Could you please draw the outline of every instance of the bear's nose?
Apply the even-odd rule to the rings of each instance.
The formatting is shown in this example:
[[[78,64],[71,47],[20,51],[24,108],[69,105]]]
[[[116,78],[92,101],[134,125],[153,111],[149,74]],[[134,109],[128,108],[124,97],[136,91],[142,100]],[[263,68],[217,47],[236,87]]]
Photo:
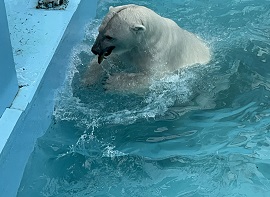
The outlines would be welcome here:
[[[98,55],[98,53],[97,49],[93,46],[91,50],[93,54]]]

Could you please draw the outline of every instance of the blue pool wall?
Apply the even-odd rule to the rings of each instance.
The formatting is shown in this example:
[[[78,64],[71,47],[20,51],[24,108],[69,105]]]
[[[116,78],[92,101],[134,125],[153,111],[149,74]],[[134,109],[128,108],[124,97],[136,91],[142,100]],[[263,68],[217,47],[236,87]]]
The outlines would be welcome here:
[[[68,26],[52,59],[49,64],[47,69],[37,89],[31,102],[22,113],[19,118],[0,155],[0,193],[10,197],[16,196],[24,170],[30,155],[34,148],[36,140],[45,133],[51,123],[55,101],[54,99],[58,89],[63,85],[67,68],[69,64],[70,57],[73,47],[80,43],[83,39],[85,32],[84,26],[96,16],[97,0],[81,0],[81,1]]]
[[[4,1],[0,1],[0,25],[1,29],[0,34],[0,117],[1,117],[6,108],[10,107],[12,102],[14,99],[18,91],[18,84],[17,77],[15,69],[14,61],[13,57],[9,31]]]

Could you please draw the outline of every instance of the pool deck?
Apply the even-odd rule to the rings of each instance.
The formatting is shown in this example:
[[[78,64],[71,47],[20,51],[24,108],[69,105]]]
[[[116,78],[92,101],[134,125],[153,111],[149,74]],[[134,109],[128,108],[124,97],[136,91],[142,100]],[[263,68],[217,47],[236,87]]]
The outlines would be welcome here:
[[[80,0],[75,0],[69,1],[69,4],[65,10],[52,10],[36,9],[37,0],[22,0],[18,1],[14,0],[4,0],[5,4],[9,28],[11,43],[13,50],[14,61],[18,79],[18,85],[21,87],[11,106],[5,110],[0,120],[0,154],[4,146],[22,113],[31,102],[45,72],[65,31],[73,14],[76,10]]]
[[[14,61],[18,80],[19,90],[14,100],[10,106],[6,108],[2,116],[0,116],[0,193],[10,197],[16,196],[24,170],[30,155],[34,148],[37,138],[43,135],[49,126],[51,122],[54,105],[54,97],[58,89],[63,83],[73,47],[80,43],[84,37],[84,30],[86,24],[95,17],[97,0],[70,0],[66,10],[51,10],[35,9],[37,0],[4,0],[7,16]]]

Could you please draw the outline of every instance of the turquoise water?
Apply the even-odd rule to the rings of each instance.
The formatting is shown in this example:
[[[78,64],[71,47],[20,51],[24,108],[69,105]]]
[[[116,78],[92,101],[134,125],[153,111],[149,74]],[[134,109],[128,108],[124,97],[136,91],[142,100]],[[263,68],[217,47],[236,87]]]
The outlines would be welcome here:
[[[85,28],[85,38],[80,45],[74,47],[65,85],[59,89],[52,124],[44,136],[39,138],[25,170],[17,197],[45,197],[122,196],[199,196],[226,196],[230,197],[255,196],[270,196],[270,89],[270,19],[270,0],[232,0],[228,1],[218,0],[169,0],[160,2],[152,0],[144,1],[110,0],[99,1],[97,18]],[[142,96],[130,95],[116,95],[104,92],[101,85],[90,88],[80,86],[80,79],[88,63],[94,57],[90,52],[99,25],[109,6],[123,5],[121,4],[134,3],[147,6],[161,15],[172,19],[183,28],[195,33],[207,41],[213,52],[212,60],[208,65],[196,67],[182,71],[152,85],[148,93]]]

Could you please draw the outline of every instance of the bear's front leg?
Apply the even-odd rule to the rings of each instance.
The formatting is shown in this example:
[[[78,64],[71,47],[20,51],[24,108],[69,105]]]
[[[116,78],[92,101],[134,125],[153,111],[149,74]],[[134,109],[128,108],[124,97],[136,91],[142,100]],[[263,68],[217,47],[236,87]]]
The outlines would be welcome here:
[[[104,89],[107,91],[111,92],[128,93],[143,94],[148,88],[150,83],[150,79],[148,75],[143,73],[116,73],[109,75],[109,76],[104,85]]]
[[[88,67],[85,72],[82,79],[82,83],[86,86],[91,86],[95,84],[100,80],[103,78],[103,74],[109,71],[106,70],[109,69],[110,69],[110,65],[107,61],[103,61],[102,64],[99,64],[97,60],[97,58],[94,58],[88,66]]]

